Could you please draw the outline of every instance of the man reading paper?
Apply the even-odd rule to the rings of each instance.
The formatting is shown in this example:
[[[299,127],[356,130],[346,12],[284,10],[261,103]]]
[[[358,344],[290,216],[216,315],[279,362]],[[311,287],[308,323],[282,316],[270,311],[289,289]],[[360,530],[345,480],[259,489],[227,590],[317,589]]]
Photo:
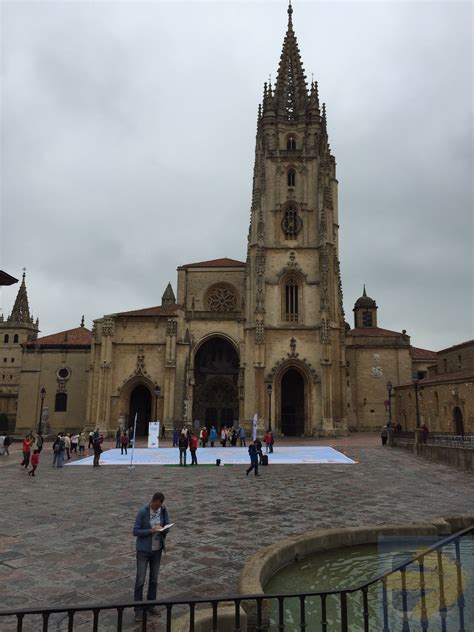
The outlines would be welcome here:
[[[136,538],[137,571],[134,594],[134,601],[142,601],[147,568],[149,565],[149,582],[146,600],[156,600],[159,569],[161,561],[162,552],[165,548],[165,541],[169,528],[163,528],[170,524],[168,512],[163,504],[164,496],[160,491],[153,495],[150,503],[142,507],[137,514],[133,530],[133,534]],[[141,608],[135,608],[135,619],[141,622],[143,613]],[[160,615],[158,608],[150,607],[148,613]]]

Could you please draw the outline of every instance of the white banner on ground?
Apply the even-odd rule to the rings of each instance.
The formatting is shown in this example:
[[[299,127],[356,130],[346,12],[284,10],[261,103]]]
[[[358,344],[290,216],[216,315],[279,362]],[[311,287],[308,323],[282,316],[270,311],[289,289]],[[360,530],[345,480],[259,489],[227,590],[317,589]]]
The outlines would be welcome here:
[[[252,425],[252,440],[255,441],[257,437],[257,429],[258,417],[257,413],[254,414]]]
[[[148,448],[159,448],[159,438],[160,424],[159,420],[154,422],[149,422],[148,443]]]

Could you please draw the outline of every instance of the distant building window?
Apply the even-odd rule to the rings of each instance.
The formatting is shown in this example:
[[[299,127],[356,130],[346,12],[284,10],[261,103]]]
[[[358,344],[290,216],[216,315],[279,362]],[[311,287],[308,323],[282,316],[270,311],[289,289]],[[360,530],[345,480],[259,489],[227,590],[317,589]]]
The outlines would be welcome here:
[[[9,341],[9,336],[10,335],[6,334],[4,336],[4,342],[6,345]]]
[[[287,140],[287,150],[296,150],[296,139],[294,136],[290,136]]]
[[[7,358],[5,356],[3,360],[5,362],[7,362]]]
[[[444,371],[446,374],[447,370],[447,360],[445,357],[443,360]]]
[[[63,368],[58,369],[57,374],[58,378],[62,380],[66,380],[70,378],[71,373],[70,369],[66,367],[61,367]]]
[[[14,343],[18,343],[19,339],[19,338],[18,334],[15,334],[14,337],[13,341]]]
[[[287,186],[290,187],[295,187],[296,175],[296,173],[294,169],[290,169],[287,174]]]
[[[458,368],[460,369],[464,368],[462,366],[462,356],[460,355],[458,355]]]
[[[11,363],[15,362],[14,361],[14,358],[11,358]]]
[[[362,326],[365,327],[372,327],[373,322],[372,319],[372,312],[370,311],[363,311],[362,314]]]
[[[284,320],[288,322],[298,322],[299,311],[298,300],[298,284],[295,278],[292,276],[287,279],[285,286]]]
[[[55,401],[55,412],[66,412],[67,408],[67,394],[62,392],[56,394]]]

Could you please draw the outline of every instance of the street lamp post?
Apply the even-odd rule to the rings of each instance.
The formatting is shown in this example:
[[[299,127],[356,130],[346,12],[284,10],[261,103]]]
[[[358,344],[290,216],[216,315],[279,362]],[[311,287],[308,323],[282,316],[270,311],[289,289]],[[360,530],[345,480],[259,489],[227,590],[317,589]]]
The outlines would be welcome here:
[[[415,440],[414,444],[415,454],[417,454],[417,447],[420,440],[420,415],[419,408],[418,391],[419,379],[417,374],[414,374],[412,379],[414,387],[415,393],[416,420],[415,436]]]
[[[272,385],[268,383],[267,390],[268,399],[269,417],[269,424],[268,428],[271,433],[272,429],[272,424],[271,405]]]
[[[43,386],[40,392],[41,402],[40,413],[38,423],[38,435],[41,431],[42,415],[43,413],[44,401],[46,393],[46,390]]]
[[[161,389],[159,385],[158,384],[155,388],[154,395],[155,393],[155,419],[153,420],[157,421],[158,409],[158,400],[160,396],[161,392]]]

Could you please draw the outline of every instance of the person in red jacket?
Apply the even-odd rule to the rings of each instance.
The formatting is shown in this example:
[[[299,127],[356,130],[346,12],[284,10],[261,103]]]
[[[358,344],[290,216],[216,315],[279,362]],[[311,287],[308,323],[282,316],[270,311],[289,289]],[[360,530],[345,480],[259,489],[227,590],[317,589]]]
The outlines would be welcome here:
[[[23,459],[21,465],[22,466],[24,466],[26,470],[27,469],[29,465],[30,460],[30,456],[32,441],[32,440],[29,434],[23,439],[22,446]]]
[[[198,437],[193,433],[191,437],[189,446],[192,462],[191,460],[191,465],[198,465],[197,460],[196,453],[198,445]]]
[[[28,475],[33,476],[35,476],[35,472],[39,463],[39,452],[38,450],[34,450],[33,454],[31,457],[31,464],[32,468],[28,471]]]

